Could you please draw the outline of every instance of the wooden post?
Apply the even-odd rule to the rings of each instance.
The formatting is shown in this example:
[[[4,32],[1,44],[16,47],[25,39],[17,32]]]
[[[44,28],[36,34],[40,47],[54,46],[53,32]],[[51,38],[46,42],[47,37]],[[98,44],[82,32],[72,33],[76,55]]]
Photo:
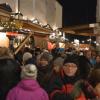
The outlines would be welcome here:
[[[16,55],[25,44],[32,35],[33,33],[32,32],[30,33],[29,34],[23,41],[19,46],[14,53]]]

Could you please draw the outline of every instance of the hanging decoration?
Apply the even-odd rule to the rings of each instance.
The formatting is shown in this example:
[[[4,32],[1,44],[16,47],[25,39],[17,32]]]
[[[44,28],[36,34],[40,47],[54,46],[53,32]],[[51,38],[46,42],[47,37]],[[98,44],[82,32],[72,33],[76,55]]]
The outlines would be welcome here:
[[[14,19],[11,17],[9,19],[5,21],[1,20],[0,23],[0,31],[8,32],[6,31],[10,32],[14,32],[15,31],[16,32],[20,30],[21,28],[22,30],[23,25],[22,21]]]
[[[55,42],[65,42],[65,33],[60,32],[62,31],[57,30],[53,33],[51,33],[51,35],[49,37],[49,41],[54,43]]]

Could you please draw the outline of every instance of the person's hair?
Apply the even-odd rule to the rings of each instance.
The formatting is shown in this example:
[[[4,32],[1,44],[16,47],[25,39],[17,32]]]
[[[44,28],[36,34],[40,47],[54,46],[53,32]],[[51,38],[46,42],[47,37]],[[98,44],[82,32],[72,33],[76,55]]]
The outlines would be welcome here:
[[[4,56],[9,57],[13,57],[13,56],[8,48],[4,47],[0,47],[0,57],[6,57]]]

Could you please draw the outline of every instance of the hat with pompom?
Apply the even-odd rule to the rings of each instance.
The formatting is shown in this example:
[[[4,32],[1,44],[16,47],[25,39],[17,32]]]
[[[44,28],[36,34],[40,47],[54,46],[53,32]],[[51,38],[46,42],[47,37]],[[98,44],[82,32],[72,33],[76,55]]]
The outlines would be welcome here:
[[[22,66],[21,77],[22,78],[29,78],[36,79],[37,77],[37,69],[35,65],[31,64],[26,64],[28,65]]]

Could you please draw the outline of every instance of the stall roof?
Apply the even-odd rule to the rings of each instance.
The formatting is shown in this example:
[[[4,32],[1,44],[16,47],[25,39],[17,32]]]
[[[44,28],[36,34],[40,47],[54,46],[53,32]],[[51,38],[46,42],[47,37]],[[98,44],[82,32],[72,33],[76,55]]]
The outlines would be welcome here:
[[[44,28],[37,24],[35,24],[29,21],[23,21],[23,28],[26,28],[34,31],[35,32],[40,33],[49,34],[53,31],[52,30]]]
[[[29,29],[33,31],[34,32],[45,34],[49,34],[53,31],[50,29],[44,28],[37,24],[32,23],[31,21],[21,20],[20,21],[22,22],[23,26],[23,28]],[[10,18],[11,13],[3,9],[0,9],[0,19],[5,18],[3,17],[7,18]]]
[[[66,33],[67,35],[67,33],[77,35],[90,36],[95,36],[94,31],[95,24],[86,24],[84,25],[80,25],[67,27],[61,28],[60,30]]]

